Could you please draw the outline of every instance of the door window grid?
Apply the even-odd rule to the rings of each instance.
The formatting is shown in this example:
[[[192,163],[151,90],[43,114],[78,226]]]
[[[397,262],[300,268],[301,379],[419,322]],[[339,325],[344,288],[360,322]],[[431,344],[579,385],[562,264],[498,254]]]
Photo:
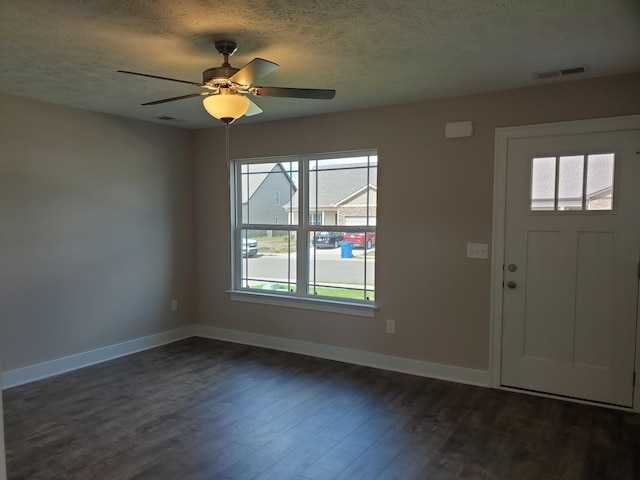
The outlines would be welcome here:
[[[613,211],[614,171],[615,157],[613,153],[598,154],[577,155],[550,157],[533,157],[531,164],[531,183],[530,206],[531,211]]]

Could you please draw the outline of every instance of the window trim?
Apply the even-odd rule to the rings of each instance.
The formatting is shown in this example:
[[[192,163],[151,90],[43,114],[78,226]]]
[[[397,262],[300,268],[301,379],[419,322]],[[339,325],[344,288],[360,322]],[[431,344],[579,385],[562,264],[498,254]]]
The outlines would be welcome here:
[[[311,283],[308,275],[311,260],[309,238],[317,232],[327,229],[325,225],[314,225],[309,222],[309,167],[311,162],[344,158],[376,157],[375,165],[370,163],[368,168],[378,168],[378,151],[374,149],[316,154],[291,155],[276,157],[265,157],[232,159],[230,169],[231,231],[231,288],[227,291],[230,295],[231,300],[321,311],[369,317],[373,317],[377,306],[377,297],[375,287],[370,291],[374,293],[374,300],[345,300],[333,297],[316,297],[308,293]],[[296,259],[295,264],[297,287],[295,292],[273,293],[265,293],[258,290],[242,287],[241,230],[274,229],[272,224],[242,224],[242,190],[238,183],[242,178],[242,166],[252,163],[262,163],[275,160],[281,163],[298,162],[298,191],[306,193],[298,196],[298,218],[296,224],[278,224],[278,230],[296,232]],[[339,226],[346,232],[363,232],[372,231],[377,233],[377,218],[375,224],[360,226]]]
[[[309,296],[305,297],[299,296],[268,293],[264,293],[253,290],[228,290],[231,300],[240,302],[253,303],[284,307],[343,314],[373,318],[376,310],[379,308],[376,304],[370,303],[358,303],[343,301],[329,297],[315,298]]]

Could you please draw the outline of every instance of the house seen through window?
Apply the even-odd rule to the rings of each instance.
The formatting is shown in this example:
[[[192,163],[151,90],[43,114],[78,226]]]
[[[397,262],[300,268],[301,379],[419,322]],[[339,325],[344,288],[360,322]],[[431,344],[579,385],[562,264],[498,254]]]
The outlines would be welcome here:
[[[234,161],[232,172],[232,226],[234,246],[233,290],[257,292],[286,297],[311,298],[368,304],[375,302],[375,265],[377,186],[377,152],[373,150],[339,154],[283,157]]]

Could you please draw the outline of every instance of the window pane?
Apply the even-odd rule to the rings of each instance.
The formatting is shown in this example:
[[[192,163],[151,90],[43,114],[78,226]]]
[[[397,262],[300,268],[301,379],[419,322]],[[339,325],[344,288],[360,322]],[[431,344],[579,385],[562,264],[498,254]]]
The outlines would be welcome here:
[[[312,233],[309,244],[310,248],[309,294],[314,296],[340,298],[346,300],[366,300],[371,301],[375,300],[374,291],[375,251],[362,249],[356,251],[351,244],[343,245],[338,239],[342,235],[334,232]],[[325,242],[320,237],[326,233],[332,234],[331,241]],[[339,247],[335,246],[337,241]]]
[[[589,155],[587,162],[586,210],[612,210],[613,204],[614,162],[614,153],[605,154]]]
[[[324,228],[310,231],[310,246],[309,295],[330,297],[351,300],[374,301],[374,291],[375,252],[374,254],[377,196],[377,155],[347,158],[312,160],[309,164],[309,225],[320,225]],[[367,231],[354,231],[348,227],[365,227]]]
[[[335,225],[376,225],[377,187],[377,156],[314,160],[309,163],[309,224],[326,226]]]
[[[558,210],[582,210],[582,204],[584,173],[584,156],[567,156],[565,157],[560,157],[558,187]]]
[[[242,202],[241,224],[297,224],[297,208],[293,208],[297,201],[297,190],[298,162],[266,162],[264,163],[249,163],[241,165],[241,173],[240,186]]]
[[[555,194],[556,172],[556,157],[542,157],[540,158],[533,158],[532,163],[531,205],[531,210],[555,210]]]
[[[296,244],[294,232],[270,230],[262,231],[242,229],[241,234],[241,287],[268,290],[276,290],[280,292],[295,292],[296,271],[295,258],[295,250]]]

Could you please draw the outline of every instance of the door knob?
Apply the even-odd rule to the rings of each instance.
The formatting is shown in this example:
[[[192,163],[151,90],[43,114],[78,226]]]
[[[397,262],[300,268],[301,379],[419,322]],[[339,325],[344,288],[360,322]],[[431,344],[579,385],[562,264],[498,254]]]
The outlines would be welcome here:
[[[507,287],[510,289],[515,289],[517,287],[517,283],[514,281],[510,281],[507,283]]]

